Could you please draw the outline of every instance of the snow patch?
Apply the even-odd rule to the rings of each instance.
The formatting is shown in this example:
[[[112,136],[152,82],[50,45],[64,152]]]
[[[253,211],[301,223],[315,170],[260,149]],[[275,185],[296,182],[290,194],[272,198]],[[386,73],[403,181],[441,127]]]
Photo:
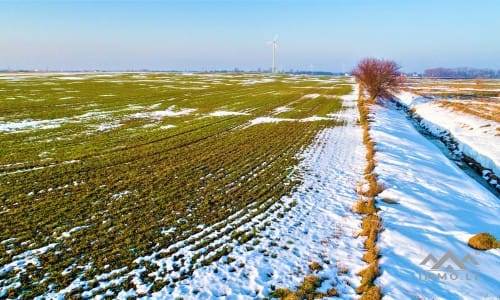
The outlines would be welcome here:
[[[176,117],[181,116],[188,115],[192,113],[198,109],[187,109],[175,110],[175,105],[171,106],[165,110],[163,110],[148,112],[136,113],[129,116],[132,118],[144,118],[161,119],[165,117]]]
[[[218,117],[228,116],[243,115],[249,115],[249,114],[244,112],[226,111],[215,111],[211,113],[210,112],[209,116]]]
[[[313,116],[305,118],[298,119],[286,118],[280,118],[265,116],[263,117],[258,117],[250,121],[250,126],[260,124],[270,123],[289,122],[304,122],[325,121],[334,121],[338,119],[337,117],[327,117]]]
[[[307,94],[302,97],[302,99],[315,99],[321,96],[322,95],[315,93],[311,93],[313,94]]]
[[[287,112],[292,110],[293,109],[287,106],[280,106],[282,107],[278,107],[273,110],[272,114],[275,115],[282,113]]]
[[[9,132],[26,130],[47,129],[52,129],[60,127],[62,123],[67,121],[66,117],[61,119],[45,120],[25,120],[17,122],[0,122],[0,131]]]

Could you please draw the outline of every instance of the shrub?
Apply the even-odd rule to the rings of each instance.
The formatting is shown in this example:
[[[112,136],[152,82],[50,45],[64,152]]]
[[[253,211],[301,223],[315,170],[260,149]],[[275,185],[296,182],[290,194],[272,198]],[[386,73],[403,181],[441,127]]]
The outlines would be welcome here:
[[[393,61],[371,58],[364,58],[352,72],[353,75],[358,83],[360,83],[362,89],[368,93],[370,98],[368,102],[373,102],[378,97],[391,98],[389,90],[398,90],[404,80],[399,71],[400,67]]]

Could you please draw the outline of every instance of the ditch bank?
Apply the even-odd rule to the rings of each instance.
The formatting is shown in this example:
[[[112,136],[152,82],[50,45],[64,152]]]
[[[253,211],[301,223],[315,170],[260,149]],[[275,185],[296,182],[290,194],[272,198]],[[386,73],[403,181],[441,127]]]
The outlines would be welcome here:
[[[456,137],[448,130],[420,116],[413,107],[405,103],[399,98],[395,96],[391,101],[400,110],[404,112],[415,128],[426,138],[440,149],[444,155],[452,161],[468,175],[495,195],[500,198],[500,181],[498,169],[494,161],[490,158],[482,154]]]

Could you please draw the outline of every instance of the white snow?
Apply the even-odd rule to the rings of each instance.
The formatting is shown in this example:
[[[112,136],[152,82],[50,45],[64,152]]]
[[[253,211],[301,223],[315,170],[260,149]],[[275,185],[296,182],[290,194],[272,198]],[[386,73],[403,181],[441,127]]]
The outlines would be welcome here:
[[[258,117],[250,121],[250,124],[253,125],[268,123],[276,123],[286,121],[297,121],[294,119],[284,118],[266,117]]]
[[[322,95],[315,93],[311,93],[313,94],[307,94],[302,97],[302,99],[315,99],[321,96]]]
[[[281,106],[279,107],[278,107],[274,109],[272,114],[275,115],[285,112],[287,112],[292,110],[293,109],[287,106]]]
[[[471,236],[480,232],[487,232],[500,237],[500,223],[498,219],[500,208],[499,199],[467,175],[451,161],[434,145],[424,137],[420,135],[406,118],[403,112],[399,112],[389,105],[388,107],[373,107],[373,121],[370,133],[376,144],[376,164],[375,171],[385,190],[380,194],[380,198],[387,198],[399,202],[399,204],[389,204],[379,201],[380,212],[385,230],[381,232],[378,244],[381,254],[380,265],[382,274],[375,282],[381,286],[385,299],[479,299],[498,295],[498,274],[500,274],[500,253],[499,249],[482,252],[477,252],[467,246],[467,241]],[[449,250],[461,261],[468,253],[478,262],[477,266],[466,261],[467,271],[430,270],[434,262],[419,265],[430,254],[440,260]],[[425,280],[430,273],[442,276],[446,275],[448,279]],[[447,261],[453,268],[458,269],[452,261]]]
[[[113,121],[115,122],[111,122],[103,123],[99,124],[96,129],[98,131],[106,131],[114,129],[119,127],[123,125],[118,121]]]
[[[68,117],[54,119],[40,120],[30,120],[30,119],[18,121],[4,122],[0,122],[0,131],[11,132],[17,132],[29,130],[50,129],[59,128],[62,124],[67,123],[74,123],[83,122],[92,119],[103,119],[108,117],[111,112],[91,111],[86,113],[79,115]]]
[[[43,254],[57,246],[57,243],[53,243],[46,246],[39,248],[26,251],[13,257],[11,262],[4,265],[0,267],[0,277],[14,270],[19,270],[18,274],[21,272],[25,271],[27,266],[31,264],[32,265],[36,266],[40,265],[38,258],[39,255]],[[7,291],[9,287],[2,286],[4,287],[0,287],[0,297],[3,292]]]
[[[61,236],[63,238],[69,238],[71,235],[73,233],[89,227],[91,226],[78,226],[73,228],[68,231],[62,233]]]
[[[209,116],[220,117],[226,116],[243,115],[247,115],[249,114],[244,112],[228,111],[224,111],[220,110],[222,111],[215,111],[209,114]]]
[[[145,112],[137,113],[130,115],[131,118],[144,118],[161,119],[165,117],[175,117],[179,116],[188,115],[197,110],[195,109],[187,109],[175,110],[175,105],[172,105],[165,110],[161,110],[149,112]]]
[[[0,132],[3,131],[8,132],[19,131],[29,129],[27,130],[44,129],[51,129],[60,127],[63,122],[68,120],[64,118],[59,119],[47,120],[24,120],[16,122],[0,122]]]
[[[324,120],[329,121],[333,121],[338,120],[337,116],[333,117],[327,117],[313,116],[299,119],[285,118],[281,118],[265,116],[263,117],[258,117],[250,121],[250,126],[260,124],[270,123],[289,122],[307,122],[322,121]]]
[[[402,92],[395,95],[398,100],[409,108],[413,108],[418,116],[422,117],[421,125],[437,136],[449,133],[458,143],[459,150],[468,156],[470,156],[484,167],[492,170],[496,175],[500,175],[500,136],[496,135],[496,128],[500,128],[500,123],[495,121],[482,119],[473,115],[457,112],[447,108],[439,106],[438,102],[433,101],[408,92]]]

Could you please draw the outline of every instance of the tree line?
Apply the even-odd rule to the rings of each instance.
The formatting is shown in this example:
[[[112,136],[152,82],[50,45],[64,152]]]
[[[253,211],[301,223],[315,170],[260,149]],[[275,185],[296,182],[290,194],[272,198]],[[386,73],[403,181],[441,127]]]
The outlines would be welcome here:
[[[469,68],[465,67],[461,68],[444,68],[441,67],[437,68],[426,69],[424,72],[424,76],[427,77],[452,78],[500,78],[500,70],[485,69]]]

